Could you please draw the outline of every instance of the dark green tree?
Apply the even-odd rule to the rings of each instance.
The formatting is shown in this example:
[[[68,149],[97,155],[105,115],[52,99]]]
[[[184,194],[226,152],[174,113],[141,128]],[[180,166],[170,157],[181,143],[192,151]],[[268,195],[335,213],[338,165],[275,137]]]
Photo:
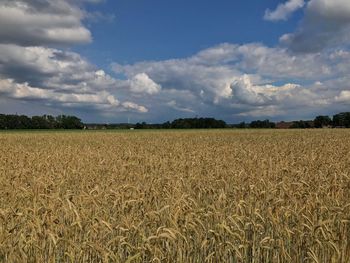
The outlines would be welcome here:
[[[186,119],[177,119],[173,121],[170,125],[171,128],[178,129],[201,129],[220,128],[226,128],[227,126],[226,122],[225,122],[221,120],[217,120],[213,118],[188,118]]]
[[[350,112],[343,112],[345,113],[340,113],[333,116],[333,126],[336,127],[343,127],[350,128]]]
[[[305,129],[312,128],[312,127],[309,122],[301,120],[299,121],[294,121],[290,128],[293,129]]]
[[[270,122],[267,118],[266,120],[262,121],[261,120],[253,121],[250,123],[249,127],[252,128],[275,128],[275,124],[274,122]]]
[[[238,128],[246,128],[247,126],[245,122],[242,122],[238,124],[237,127]]]
[[[56,119],[57,125],[58,128],[67,129],[82,129],[84,126],[80,119],[74,116],[59,115]]]
[[[49,129],[49,125],[47,121],[44,116],[34,116],[31,118],[32,124],[32,128],[35,129]]]
[[[322,128],[328,126],[332,124],[332,121],[330,117],[328,116],[317,116],[314,121],[314,127],[317,128]]]

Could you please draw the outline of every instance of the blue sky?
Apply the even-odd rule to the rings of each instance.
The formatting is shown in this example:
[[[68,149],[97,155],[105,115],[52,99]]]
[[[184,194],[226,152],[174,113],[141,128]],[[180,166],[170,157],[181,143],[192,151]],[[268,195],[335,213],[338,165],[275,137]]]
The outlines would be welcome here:
[[[206,116],[223,119],[230,123],[257,119],[284,120],[309,119],[319,114],[331,115],[341,111],[349,111],[350,97],[349,75],[350,65],[350,2],[346,0],[270,0],[240,1],[224,0],[218,1],[180,0],[174,1],[143,0],[0,0],[0,112],[34,115],[49,114],[75,114],[87,122],[123,122],[129,119],[133,121],[160,122],[182,117]]]
[[[267,8],[275,8],[279,2],[275,0],[261,1],[241,1],[223,0],[219,1],[187,0],[172,0],[168,1],[156,0],[135,0],[113,1],[109,0],[99,5],[89,5],[87,9],[93,12],[100,12],[105,14],[109,17],[114,17],[113,21],[103,20],[97,23],[91,23],[89,27],[95,40],[89,45],[81,46],[75,49],[100,65],[104,65],[112,60],[122,63],[133,63],[144,60],[162,60],[172,58],[180,58],[190,56],[203,49],[225,42],[240,44],[255,42],[261,42],[269,46],[278,44],[279,37],[283,34],[294,30],[301,12],[294,15],[289,21],[277,23],[271,23],[262,19]]]

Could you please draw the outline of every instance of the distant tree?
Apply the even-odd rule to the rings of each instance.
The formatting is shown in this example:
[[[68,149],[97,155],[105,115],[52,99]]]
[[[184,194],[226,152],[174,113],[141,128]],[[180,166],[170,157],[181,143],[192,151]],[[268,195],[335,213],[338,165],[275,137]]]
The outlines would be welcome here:
[[[54,129],[58,128],[58,125],[56,120],[55,117],[54,117],[50,115],[46,115],[42,116],[46,119],[46,123],[47,123],[49,129]]]
[[[31,128],[31,119],[26,116],[22,115],[7,115],[1,114],[0,117],[0,129],[24,129]]]
[[[6,115],[2,114],[0,114],[0,129],[6,129]]]
[[[20,129],[20,120],[18,116],[19,115],[6,115],[6,129]]]
[[[142,124],[140,123],[136,123],[135,128],[136,129],[142,129]]]
[[[191,120],[189,119],[178,119],[174,120],[171,124],[171,128],[176,129],[187,129],[191,128],[191,123],[190,125]],[[194,129],[194,126],[193,127]]]
[[[69,116],[61,115],[56,118],[50,115],[38,116],[34,116],[30,118],[24,115],[10,115],[0,114],[0,129],[53,129],[57,128],[72,129],[82,129],[84,126],[80,119],[74,116]]]
[[[168,120],[167,122],[163,123],[161,127],[161,128],[166,129],[167,129],[171,128],[171,124]]]
[[[83,129],[84,126],[80,119],[74,116],[59,115],[56,119],[57,124],[58,128],[69,129]]]
[[[44,116],[34,116],[31,118],[32,124],[32,128],[35,129],[49,129],[49,125],[47,121]]]
[[[312,127],[308,121],[305,121],[301,120],[299,121],[294,121],[290,128],[293,129],[305,129],[312,128]]]
[[[328,126],[332,124],[332,121],[329,116],[317,116],[314,121],[314,127],[316,128],[320,128]]]
[[[276,126],[274,122],[270,122],[267,118],[267,120],[261,121],[262,120],[252,121],[249,126],[251,128],[275,128],[275,126]]]
[[[18,116],[19,122],[19,129],[28,129],[32,128],[32,122],[30,118],[24,115],[20,115],[22,116]]]
[[[340,113],[333,116],[333,122],[332,122],[334,127],[343,127],[350,128],[350,112],[343,112],[345,113]]]
[[[247,126],[245,122],[242,122],[240,123],[235,127],[240,128],[246,128]]]
[[[178,129],[200,129],[219,128],[226,128],[227,126],[226,122],[225,122],[221,120],[217,120],[213,118],[188,118],[186,119],[177,119],[173,121],[170,125],[171,128]]]
[[[145,129],[149,128],[149,125],[145,122],[141,122],[143,123],[136,123],[135,127],[133,128],[138,129]]]

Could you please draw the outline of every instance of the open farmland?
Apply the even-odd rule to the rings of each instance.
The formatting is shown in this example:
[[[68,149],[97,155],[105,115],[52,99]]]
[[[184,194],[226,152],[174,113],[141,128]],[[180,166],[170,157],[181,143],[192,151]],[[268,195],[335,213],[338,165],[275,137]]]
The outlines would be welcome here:
[[[215,131],[77,132],[38,132],[0,133],[0,262],[338,262],[350,263],[350,130],[267,131],[248,130],[244,131],[221,130]]]

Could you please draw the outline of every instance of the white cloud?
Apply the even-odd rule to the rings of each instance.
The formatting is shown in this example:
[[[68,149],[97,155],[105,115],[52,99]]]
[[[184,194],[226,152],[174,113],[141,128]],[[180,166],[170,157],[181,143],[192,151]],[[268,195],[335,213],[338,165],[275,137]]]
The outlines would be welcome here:
[[[339,95],[335,97],[335,100],[338,102],[344,103],[348,103],[349,105],[350,101],[350,90],[344,90],[342,91],[341,91]]]
[[[179,106],[177,102],[174,100],[172,100],[168,102],[167,101],[166,105],[172,108],[177,111],[184,112],[194,113],[195,111],[190,108],[184,107]]]
[[[106,91],[97,91],[93,93],[87,94],[76,93],[72,92],[68,93],[62,92],[55,90],[49,90],[42,88],[32,87],[27,84],[29,83],[17,83],[10,79],[0,79],[0,94],[1,94],[11,99],[30,100],[41,101],[47,105],[59,107],[65,107],[86,108],[86,107],[106,110],[118,112],[119,111],[133,110],[142,113],[149,111],[145,107],[131,102],[125,102],[121,103],[112,95]]]
[[[123,111],[145,113],[149,110],[145,107],[129,100],[129,94],[123,93],[122,89],[125,81],[115,79],[104,71],[95,67],[77,53],[48,47],[55,46],[68,45],[91,42],[91,32],[82,24],[85,18],[90,19],[90,14],[82,8],[84,2],[95,4],[103,1],[99,0],[0,0],[0,96],[14,101],[37,103],[58,109],[77,108],[75,109],[95,110],[95,112],[118,112]],[[133,89],[150,93],[158,92],[159,86],[146,76],[140,75],[131,80]],[[123,97],[122,101],[118,100],[119,95]]]
[[[76,92],[88,92],[95,89],[104,89],[112,87],[116,85],[116,80],[102,71],[97,69],[84,59],[77,53],[50,48],[40,47],[25,47],[14,45],[6,45],[0,44],[0,75],[13,79],[19,83],[27,82],[32,86],[42,86],[48,89],[73,90]]]
[[[248,75],[243,75],[242,77],[234,81],[231,85],[231,87],[233,91],[233,97],[242,103],[256,105],[262,105],[267,103],[272,99],[267,96],[264,95],[264,91],[262,90],[259,91],[259,87],[258,86],[254,86],[250,79]]]
[[[226,43],[203,50],[190,57],[160,61],[146,61],[128,65],[113,64],[114,71],[125,76],[120,80],[93,65],[77,53],[60,49],[56,46],[90,42],[92,38],[90,32],[84,25],[84,19],[90,19],[91,15],[84,10],[84,2],[97,3],[101,0],[0,0],[0,98],[35,103],[58,109],[75,108],[113,116],[117,112],[140,113],[147,118],[157,121],[161,118],[198,115],[203,116],[217,116],[229,120],[243,118],[294,116],[298,118],[309,117],[313,112],[341,110],[350,100],[349,86],[350,52],[346,45],[350,44],[350,5],[348,0],[311,0],[306,3],[305,17],[297,31],[281,38],[282,46],[270,47],[257,43],[238,45]],[[285,20],[295,11],[304,6],[304,0],[286,2],[278,6],[276,10],[266,12],[265,19],[272,20]]]
[[[72,44],[86,43],[91,41],[91,34],[89,30],[81,24],[84,17],[84,12],[74,1],[62,0],[58,1],[54,0],[32,0],[28,1],[20,0],[2,0],[0,3],[0,43],[10,43],[27,46],[43,45]]]
[[[93,94],[66,93],[62,93],[57,91],[34,87],[29,86],[28,83],[16,83],[11,79],[0,79],[0,92],[7,94],[10,98],[23,99],[29,99],[44,100],[48,102],[73,103],[78,103],[82,104],[86,103],[91,104],[108,104],[111,106],[118,106],[119,102],[113,96],[108,93],[104,91]]]
[[[113,110],[117,111],[126,110],[131,110],[141,112],[148,112],[145,107],[132,102],[119,102],[115,95],[118,91],[120,81],[107,74],[102,70],[97,69],[78,54],[73,52],[64,51],[52,48],[36,47],[24,47],[11,44],[11,45],[0,44],[0,94],[9,98],[22,100],[39,101],[59,107],[86,107],[105,110]]]
[[[276,9],[272,11],[268,9],[265,13],[264,18],[266,20],[274,21],[283,20],[287,20],[291,14],[298,10],[302,8],[305,4],[304,0],[290,0],[283,4],[279,4],[277,8]]]
[[[122,104],[124,108],[130,110],[128,109],[139,111],[137,112],[143,113],[147,113],[148,111],[148,109],[146,107],[138,105],[138,104],[131,102],[126,102],[122,103]]]
[[[113,64],[115,71],[128,77],[144,73],[155,82],[162,86],[161,90],[147,101],[147,105],[152,105],[153,111],[166,112],[165,106],[180,113],[195,113],[200,115],[206,112],[218,112],[227,118],[254,117],[258,116],[273,117],[288,115],[295,115],[299,118],[309,118],[309,114],[320,110],[333,110],[339,108],[335,98],[341,90],[348,89],[347,80],[341,78],[345,73],[350,71],[349,52],[341,49],[322,53],[298,54],[292,54],[287,49],[278,47],[270,48],[260,44],[232,45],[227,43],[204,50],[189,58],[160,61],[141,62],[130,65]]]
[[[287,114],[287,112],[283,110],[279,107],[275,105],[270,105],[268,106],[258,106],[251,110],[249,110],[245,112],[240,113],[237,115],[243,117],[258,118],[265,118],[268,116],[281,116]]]
[[[230,84],[234,78],[234,76],[238,76],[238,72],[236,70],[224,65],[209,65],[209,60],[206,62],[201,61],[196,56],[180,60],[170,60],[155,62],[143,62],[132,65],[127,65],[123,66],[118,64],[112,64],[116,72],[123,73],[129,78],[131,78],[135,75],[145,73],[155,82],[162,86],[160,94],[164,94],[164,89],[169,90],[190,91],[195,96],[199,96],[202,90],[208,95],[205,99],[209,99],[212,101],[217,101],[221,98],[226,98],[231,96]]]
[[[286,103],[290,103],[291,98],[296,103],[301,100],[300,96],[302,92],[304,96],[303,89],[300,85],[289,83],[279,86],[268,84],[259,85],[254,83],[254,78],[248,75],[244,75],[233,82],[231,86],[233,91],[233,99],[240,103],[258,107],[265,106],[267,109],[271,106],[276,106]]]
[[[136,74],[129,82],[131,92],[138,93],[156,94],[157,93],[161,90],[161,86],[156,83],[151,79],[149,77],[146,73],[138,73],[140,74]]]
[[[283,35],[280,39],[281,43],[286,46],[291,50],[297,52],[319,52],[326,48],[332,48],[350,44],[350,1],[346,0],[310,0],[307,4],[304,18],[298,29],[293,33]]]

